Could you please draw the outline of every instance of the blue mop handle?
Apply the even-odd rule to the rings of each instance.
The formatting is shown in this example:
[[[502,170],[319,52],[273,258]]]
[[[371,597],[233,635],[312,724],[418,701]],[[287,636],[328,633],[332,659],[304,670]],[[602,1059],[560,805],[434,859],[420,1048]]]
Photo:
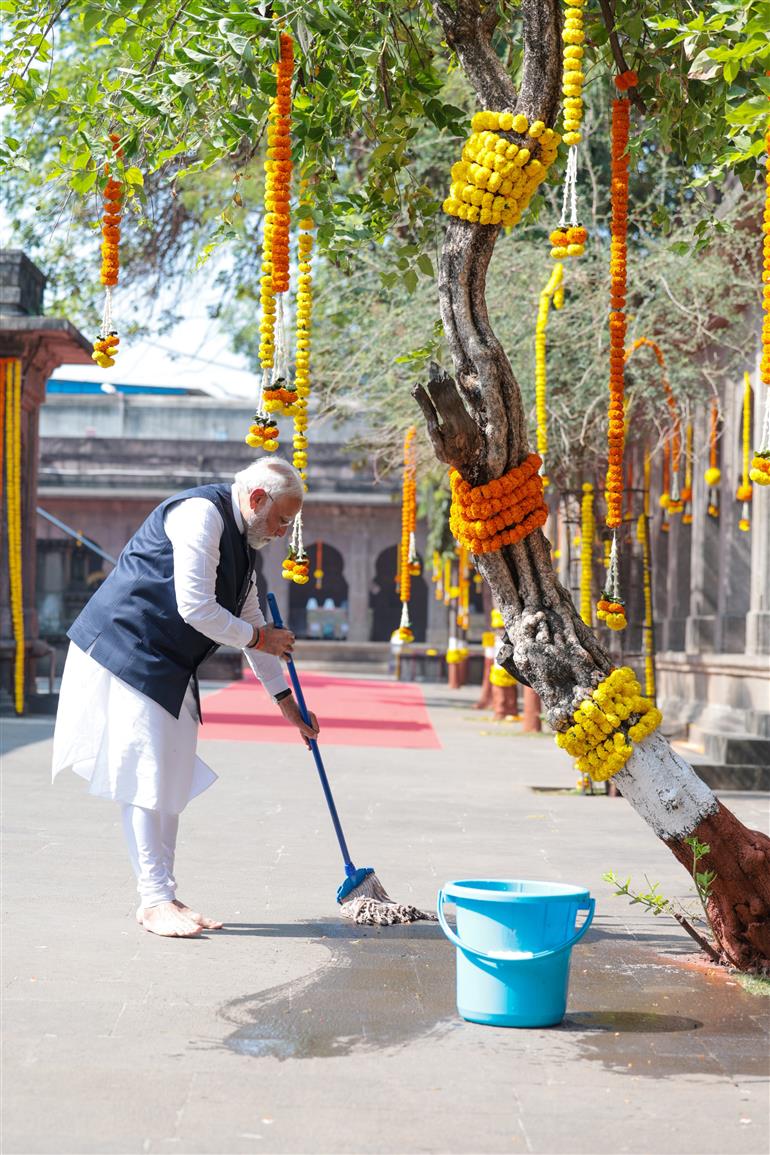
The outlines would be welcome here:
[[[344,861],[346,873],[348,877],[356,873],[356,869],[351,860],[318,745],[317,740],[309,738],[309,743],[315,762]],[[312,725],[293,659],[289,656],[286,660],[289,674],[297,700],[302,719],[308,725]],[[274,625],[281,630],[284,626],[274,594],[268,593],[267,598]]]

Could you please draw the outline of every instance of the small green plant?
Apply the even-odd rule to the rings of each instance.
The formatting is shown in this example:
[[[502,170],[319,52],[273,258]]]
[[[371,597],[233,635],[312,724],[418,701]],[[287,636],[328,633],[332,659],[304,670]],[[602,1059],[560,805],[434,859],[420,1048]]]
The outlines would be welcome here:
[[[659,892],[659,883],[652,882],[645,875],[646,891],[632,889],[630,876],[624,881],[618,878],[614,871],[604,872],[602,879],[614,886],[616,895],[628,897],[632,905],[639,904],[656,916],[663,914],[673,917],[701,948],[714,963],[722,963],[725,951],[709,916],[708,899],[717,876],[715,871],[699,869],[702,861],[710,852],[710,846],[691,836],[684,840],[692,852],[693,859],[691,872],[697,897],[703,914],[695,913]],[[695,922],[702,922],[707,926],[713,941],[704,936],[695,926]]]

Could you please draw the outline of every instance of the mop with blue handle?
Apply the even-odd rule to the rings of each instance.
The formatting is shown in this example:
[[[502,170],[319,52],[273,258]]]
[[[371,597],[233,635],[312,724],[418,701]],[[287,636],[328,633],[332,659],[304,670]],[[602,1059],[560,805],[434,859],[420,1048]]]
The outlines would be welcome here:
[[[351,859],[316,738],[309,739],[308,743],[314,759],[343,859],[346,878],[337,891],[337,901],[340,905],[342,914],[360,924],[390,925],[396,923],[409,923],[421,920],[435,920],[436,916],[409,905],[397,903],[390,898],[371,867],[356,868]],[[289,674],[302,719],[308,725],[312,725],[293,659],[289,656],[286,660]],[[277,602],[273,593],[268,593],[267,598],[274,625],[278,628],[284,628]]]

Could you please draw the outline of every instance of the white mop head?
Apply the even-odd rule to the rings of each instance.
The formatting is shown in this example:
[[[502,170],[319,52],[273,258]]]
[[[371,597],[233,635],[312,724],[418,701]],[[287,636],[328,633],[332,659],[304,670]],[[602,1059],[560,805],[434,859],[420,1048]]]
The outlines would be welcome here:
[[[437,915],[422,911],[411,905],[394,902],[389,896],[376,875],[372,872],[350,894],[346,901],[340,904],[340,913],[360,925],[388,925],[410,923],[423,920],[436,921]]]

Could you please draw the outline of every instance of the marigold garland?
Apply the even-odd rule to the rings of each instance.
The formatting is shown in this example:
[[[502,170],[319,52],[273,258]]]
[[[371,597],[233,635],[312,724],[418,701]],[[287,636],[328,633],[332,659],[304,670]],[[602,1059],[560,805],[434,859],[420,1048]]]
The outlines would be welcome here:
[[[681,492],[681,498],[683,505],[682,524],[688,525],[693,523],[692,506],[692,475],[693,453],[693,423],[689,420],[686,425],[685,436],[685,469],[684,482]]]
[[[583,495],[581,502],[581,533],[580,540],[581,544],[580,563],[580,614],[584,623],[590,627],[593,623],[592,591],[593,571],[593,547],[595,532],[595,521],[593,508],[594,502],[594,486],[587,482],[582,485]]]
[[[538,472],[542,464],[541,457],[533,453],[506,474],[484,485],[472,488],[455,469],[450,472],[452,499],[450,514],[450,529],[456,539],[475,555],[492,552],[519,541],[545,523],[549,512],[543,498],[543,482]]]
[[[102,368],[112,367],[118,354],[119,336],[112,323],[112,289],[118,285],[120,265],[119,253],[120,231],[123,203],[123,186],[121,181],[110,175],[110,165],[106,162],[104,169],[107,179],[103,192],[104,205],[101,229],[102,236],[100,281],[105,288],[105,299],[102,323],[99,336],[93,343],[92,360]],[[119,160],[124,160],[119,135],[112,132],[109,137],[113,155]]]
[[[608,431],[608,465],[605,487],[607,510],[606,525],[612,529],[619,527],[622,521],[622,512],[624,425],[624,382],[626,315],[628,190],[629,176],[627,152],[630,120],[629,101],[625,98],[615,98],[612,103],[611,156],[611,231],[609,328],[610,332],[610,365]],[[626,74],[615,79],[618,88],[630,87],[623,78]]]
[[[764,413],[758,448],[754,453],[749,472],[749,480],[763,486],[770,485],[770,122],[768,124],[765,134],[766,169],[765,176],[766,188],[762,230],[763,234],[763,319],[761,333],[762,352],[760,364],[760,378],[765,386],[763,407]]]
[[[312,306],[312,260],[314,220],[304,214],[298,222],[298,283],[296,303],[296,331],[295,376],[296,398],[293,409],[293,464],[306,482],[307,456],[307,409],[310,392],[310,365]],[[300,212],[307,212],[310,206],[307,182],[302,181],[300,192]]]
[[[682,453],[681,420],[679,411],[669,379],[665,357],[661,348],[656,342],[644,336],[634,341],[625,354],[626,364],[636,350],[645,346],[652,350],[660,368],[663,387],[672,422],[672,430],[670,440],[670,478],[665,490],[667,502],[666,507],[670,515],[683,512],[685,499],[681,491],[679,481]]]
[[[509,688],[517,685],[517,679],[512,675],[502,666],[495,661],[491,667],[489,673],[489,680],[492,685],[502,688]]]
[[[22,405],[21,361],[15,357],[0,361],[0,381],[4,395],[4,425],[0,430],[0,439],[5,438],[6,504],[7,541],[10,609],[15,646],[14,663],[14,704],[17,715],[24,712],[25,652],[22,561],[23,557],[22,516],[22,431],[21,427]]]
[[[546,393],[547,387],[546,354],[546,333],[551,300],[555,309],[561,309],[564,301],[563,274],[563,265],[560,261],[554,267],[548,282],[540,294],[535,340],[535,382],[537,433],[537,452],[545,463],[548,446]],[[543,475],[543,485],[548,485],[547,476]]]
[[[285,342],[282,296],[289,288],[289,208],[292,170],[291,149],[291,87],[294,67],[293,40],[288,33],[280,32],[280,59],[272,66],[276,76],[276,91],[268,114],[267,147],[265,162],[265,211],[260,289],[260,336],[259,355],[262,377],[256,415],[245,440],[250,445],[271,452],[278,448],[278,431],[272,414],[291,414],[298,394],[290,382],[276,352],[282,353]]]
[[[414,536],[416,525],[416,460],[415,449],[416,429],[413,425],[407,431],[404,439],[403,458],[404,464],[402,498],[402,522],[398,572],[399,594],[402,605],[400,625],[391,637],[392,641],[408,643],[414,640],[409,614],[408,605],[411,593],[411,582],[410,555],[416,557],[414,550]]]
[[[546,177],[548,168],[556,157],[560,137],[539,119],[530,124],[523,114],[485,110],[476,113],[471,121],[472,132],[462,151],[461,159],[452,166],[450,191],[442,206],[445,213],[471,222],[509,226],[517,224],[537,188]]]
[[[752,398],[752,389],[749,372],[744,372],[744,388],[742,422],[742,480],[736,492],[736,499],[742,503],[741,515],[738,527],[741,531],[747,532],[751,529],[750,509],[753,493],[750,477],[751,433]]]
[[[576,769],[583,774],[588,773],[594,781],[607,780],[624,767],[632,752],[632,743],[639,743],[658,727],[662,719],[660,711],[646,698],[642,696],[640,685],[633,671],[626,666],[613,670],[588,697],[583,700],[574,712],[571,726],[566,731],[556,734],[557,744],[575,758]]]
[[[708,515],[717,519],[719,515],[719,487],[721,480],[721,471],[718,464],[719,458],[718,444],[719,438],[719,404],[718,397],[714,396],[711,401],[709,419],[709,464],[704,475],[704,479],[708,488]]]
[[[310,561],[304,547],[302,519],[299,513],[295,519],[287,557],[282,561],[282,578],[299,585],[307,584],[310,580]]]
[[[649,451],[645,449],[643,476],[643,508],[637,523],[637,538],[642,546],[643,574],[644,621],[642,629],[645,672],[645,694],[654,704],[656,699],[655,651],[651,553],[649,522],[650,507],[649,502],[650,488],[651,460]]]
[[[670,529],[670,524],[668,514],[668,509],[670,501],[670,445],[667,440],[663,445],[662,460],[661,493],[659,500],[659,505],[662,511],[661,527],[661,531],[668,533]]]
[[[313,573],[313,577],[315,581],[315,587],[317,591],[322,588],[324,576],[323,563],[323,544],[320,539],[316,544],[316,550],[315,567]]]

